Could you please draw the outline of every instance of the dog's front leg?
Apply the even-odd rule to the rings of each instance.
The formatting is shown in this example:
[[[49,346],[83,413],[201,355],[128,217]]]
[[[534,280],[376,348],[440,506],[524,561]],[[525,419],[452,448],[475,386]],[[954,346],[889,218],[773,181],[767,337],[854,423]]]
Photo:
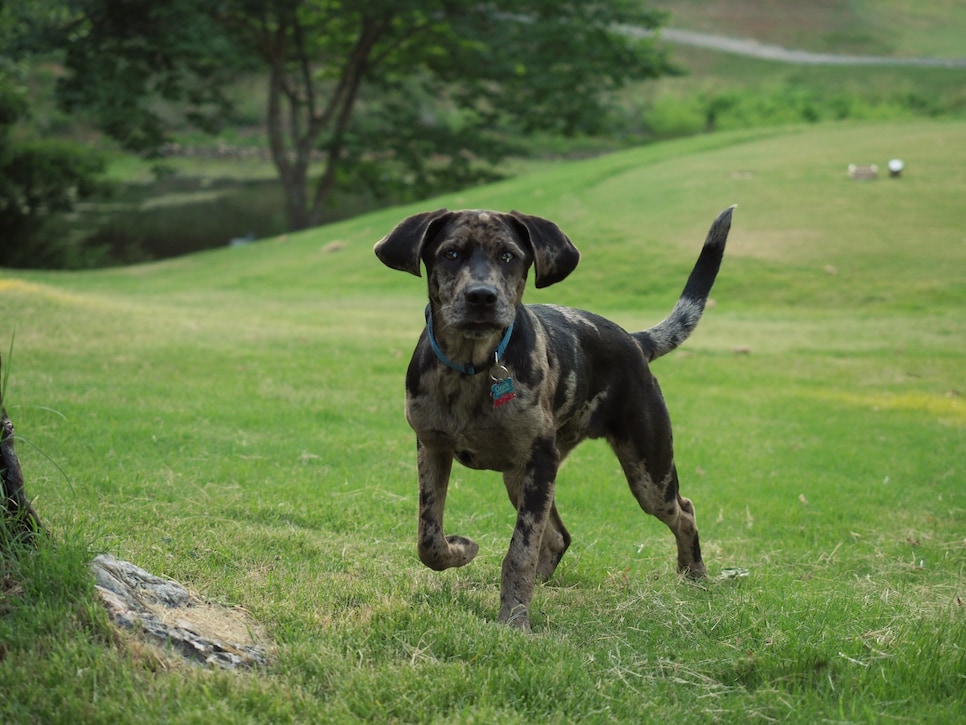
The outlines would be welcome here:
[[[542,439],[535,442],[530,459],[523,471],[506,473],[504,477],[511,499],[517,503],[517,520],[508,551],[502,563],[501,591],[499,620],[523,631],[530,631],[529,610],[533,595],[543,536],[554,499],[555,480],[559,458],[554,441],[550,439]]]
[[[478,554],[478,544],[472,540],[461,536],[445,536],[443,526],[443,516],[453,458],[451,453],[426,447],[417,441],[417,454],[419,485],[418,555],[426,566],[437,571],[468,564]]]

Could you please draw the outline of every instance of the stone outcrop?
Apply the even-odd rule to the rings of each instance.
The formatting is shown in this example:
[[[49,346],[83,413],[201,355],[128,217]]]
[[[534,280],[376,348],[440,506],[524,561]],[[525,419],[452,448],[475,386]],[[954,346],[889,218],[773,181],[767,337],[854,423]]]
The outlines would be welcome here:
[[[131,563],[103,553],[92,562],[97,591],[115,625],[166,651],[197,663],[231,669],[248,669],[267,664],[271,653],[265,633],[246,611],[240,608],[230,608],[209,602],[174,581],[153,575]]]

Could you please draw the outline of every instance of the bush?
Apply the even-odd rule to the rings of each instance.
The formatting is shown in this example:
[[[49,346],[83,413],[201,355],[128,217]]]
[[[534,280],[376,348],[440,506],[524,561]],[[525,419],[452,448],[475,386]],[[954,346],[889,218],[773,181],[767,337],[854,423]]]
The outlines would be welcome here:
[[[0,250],[0,266],[17,267],[64,267],[69,251],[69,240],[56,233],[42,233],[49,220],[56,215],[72,210],[77,200],[92,195],[98,188],[97,177],[104,169],[104,158],[97,152],[69,141],[55,140],[13,141],[11,129],[27,116],[28,106],[25,91],[13,85],[8,79],[0,78],[0,237],[5,241]]]
[[[8,150],[0,162],[0,236],[6,241],[0,250],[0,266],[17,267],[65,267],[70,253],[70,240],[61,234],[63,227],[51,221],[56,215],[72,210],[77,200],[90,196],[97,186],[96,177],[104,168],[103,157],[89,149],[64,141],[36,141]]]

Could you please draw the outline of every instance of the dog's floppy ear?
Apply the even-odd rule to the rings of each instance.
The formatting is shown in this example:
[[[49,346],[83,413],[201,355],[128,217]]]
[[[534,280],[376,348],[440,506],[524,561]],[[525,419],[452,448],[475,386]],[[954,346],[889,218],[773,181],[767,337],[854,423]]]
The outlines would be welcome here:
[[[528,215],[512,210],[509,215],[521,230],[530,245],[534,256],[535,284],[538,289],[557,283],[567,277],[577,266],[580,256],[578,249],[556,224],[544,218]]]
[[[421,276],[421,255],[426,243],[432,236],[433,228],[439,227],[435,222],[440,222],[450,214],[446,208],[434,211],[415,214],[399,222],[394,229],[374,245],[374,252],[379,259],[390,268],[411,273],[416,276]]]

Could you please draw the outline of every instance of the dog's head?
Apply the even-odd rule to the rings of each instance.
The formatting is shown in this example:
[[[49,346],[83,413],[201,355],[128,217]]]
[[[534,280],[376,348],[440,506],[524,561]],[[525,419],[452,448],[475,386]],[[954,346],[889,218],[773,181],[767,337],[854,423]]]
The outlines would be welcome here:
[[[405,219],[374,246],[375,255],[388,267],[420,276],[422,263],[426,265],[430,299],[438,313],[442,315],[441,323],[460,332],[465,337],[484,337],[509,325],[522,298],[529,268],[534,266],[536,287],[545,287],[563,280],[577,265],[580,252],[554,222],[513,211],[506,213],[479,210],[453,211],[443,209],[414,215]]]

